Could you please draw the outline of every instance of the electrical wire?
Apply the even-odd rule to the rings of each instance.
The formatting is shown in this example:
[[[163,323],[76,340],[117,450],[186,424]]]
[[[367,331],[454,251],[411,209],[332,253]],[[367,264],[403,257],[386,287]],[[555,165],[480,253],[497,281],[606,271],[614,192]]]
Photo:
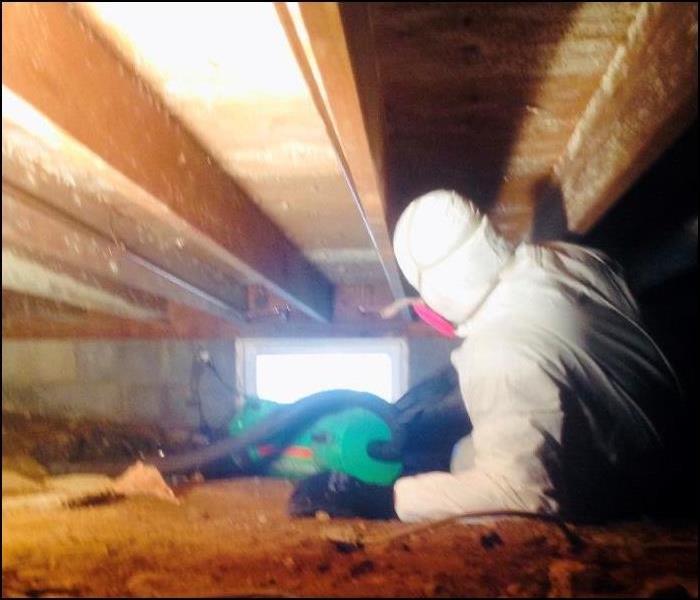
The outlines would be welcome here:
[[[553,514],[541,513],[528,511],[506,510],[492,510],[488,511],[475,511],[463,513],[435,521],[413,525],[401,531],[382,536],[361,539],[362,544],[379,544],[391,542],[409,535],[428,530],[438,528],[451,523],[468,519],[495,517],[514,517],[537,520],[553,523],[561,530],[570,546],[573,552],[579,552],[586,547],[586,542],[577,533],[573,531],[561,517]]]

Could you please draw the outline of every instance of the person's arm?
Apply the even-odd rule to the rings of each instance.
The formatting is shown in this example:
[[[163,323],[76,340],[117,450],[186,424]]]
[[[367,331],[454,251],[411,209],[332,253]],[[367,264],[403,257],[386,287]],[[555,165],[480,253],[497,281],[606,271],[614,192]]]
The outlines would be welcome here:
[[[528,349],[503,341],[474,347],[473,351],[459,353],[455,365],[460,373],[461,387],[474,428],[472,433],[475,453],[474,468],[457,473],[430,473],[398,479],[394,487],[395,512],[402,521],[433,520],[473,512],[495,510],[515,510],[533,512],[556,512],[557,506],[551,495],[551,482],[543,461],[543,450],[557,454],[562,422],[559,387],[547,373],[545,367]]]

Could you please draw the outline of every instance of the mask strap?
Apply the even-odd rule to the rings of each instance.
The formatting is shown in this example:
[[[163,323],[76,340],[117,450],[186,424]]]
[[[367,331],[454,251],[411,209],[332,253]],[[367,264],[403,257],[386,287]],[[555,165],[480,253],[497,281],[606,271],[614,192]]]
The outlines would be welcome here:
[[[379,316],[383,319],[390,319],[394,317],[402,310],[411,306],[419,317],[423,321],[441,334],[447,337],[457,337],[457,328],[450,322],[433,310],[419,297],[404,297],[396,300],[379,311]],[[500,282],[503,276],[512,266],[514,262],[514,255],[511,255],[503,265],[497,276],[479,301],[463,320],[468,321],[475,316]]]
[[[443,336],[451,338],[456,337],[455,328],[453,324],[431,309],[428,305],[421,301],[413,303],[413,308],[419,318]]]
[[[452,324],[430,308],[420,297],[410,297],[398,299],[378,312],[382,319],[389,319],[394,317],[403,309],[411,306],[421,320],[442,335],[446,337],[456,337],[455,329]]]
[[[399,298],[379,311],[379,316],[383,319],[390,319],[394,317],[402,310],[410,306],[412,306],[417,302],[422,302],[421,297],[406,297],[404,298]]]

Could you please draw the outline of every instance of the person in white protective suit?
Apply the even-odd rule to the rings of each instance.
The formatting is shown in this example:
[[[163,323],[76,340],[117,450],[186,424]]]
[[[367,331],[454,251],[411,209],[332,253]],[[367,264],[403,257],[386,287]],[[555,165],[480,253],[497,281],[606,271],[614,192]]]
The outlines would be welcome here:
[[[454,191],[436,190],[416,199],[403,211],[394,233],[394,250],[401,270],[429,308],[452,323],[464,342],[451,355],[474,431],[455,447],[451,470],[401,478],[394,485],[394,510],[402,521],[432,520],[471,512],[509,510],[559,514],[581,518],[613,516],[650,509],[663,485],[664,464],[681,394],[671,367],[640,323],[639,310],[616,266],[599,252],[564,243],[511,245],[497,233],[486,216]]]
[[[455,192],[438,190],[415,199],[401,215],[394,232],[394,250],[401,270],[427,306],[413,305],[420,316],[445,332],[445,326],[465,340],[450,356],[459,378],[460,389],[473,429],[453,450],[451,472],[434,472],[399,478],[393,486],[370,486],[342,473],[324,473],[299,483],[290,501],[291,515],[310,515],[321,509],[333,516],[398,517],[405,521],[433,520],[471,513],[510,511],[555,514],[581,520],[655,513],[658,497],[671,483],[682,394],[671,367],[640,323],[639,309],[617,267],[600,252],[565,243],[511,245],[494,230],[487,216]]]

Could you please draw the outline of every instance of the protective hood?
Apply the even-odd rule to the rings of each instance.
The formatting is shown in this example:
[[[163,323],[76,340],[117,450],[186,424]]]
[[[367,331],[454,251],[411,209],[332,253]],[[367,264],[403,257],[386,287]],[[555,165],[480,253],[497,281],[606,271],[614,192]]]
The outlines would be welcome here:
[[[490,294],[497,284],[499,275],[513,254],[513,247],[494,230],[489,221],[472,203],[453,191],[436,190],[415,199],[405,210],[398,221],[394,235],[394,249],[397,261],[405,277],[419,293],[427,305],[440,315],[457,325],[463,325]]]

